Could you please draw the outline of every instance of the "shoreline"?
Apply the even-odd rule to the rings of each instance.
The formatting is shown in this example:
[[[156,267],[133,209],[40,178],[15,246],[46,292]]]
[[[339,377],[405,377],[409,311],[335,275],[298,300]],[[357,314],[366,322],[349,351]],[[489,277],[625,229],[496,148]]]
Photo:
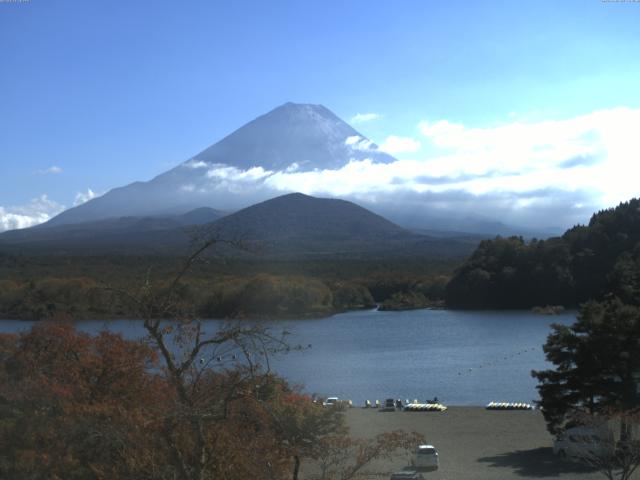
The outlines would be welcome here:
[[[523,313],[529,313],[541,317],[551,317],[577,313],[578,308],[567,308],[560,312],[552,313],[553,314],[536,312],[531,309],[471,309],[449,308],[445,306],[433,306],[413,308],[401,308],[397,309],[381,308],[382,303],[374,307],[370,307],[341,310],[337,310],[330,313],[322,312],[309,312],[305,314],[279,316],[275,317],[257,316],[218,318],[198,318],[195,320],[206,321],[262,321],[266,322],[277,321],[306,320],[316,320],[327,319],[342,314],[360,312],[402,312],[423,310],[428,311],[476,312]],[[128,316],[125,315],[121,316],[112,316],[106,317],[93,316],[89,318],[74,318],[69,321],[76,322],[104,322],[128,320],[137,320]],[[46,319],[12,318],[0,316],[0,323],[5,321],[26,322],[32,322],[36,323],[57,320]]]
[[[293,333],[286,340],[293,345],[313,346],[288,355],[279,355],[270,360],[270,368],[292,384],[303,386],[306,393],[352,400],[357,411],[367,400],[395,398],[424,401],[437,396],[444,405],[485,407],[490,401],[531,403],[539,397],[535,382],[530,375],[531,369],[544,370],[546,365],[541,347],[548,334],[548,319],[527,313],[514,315],[502,313],[460,313],[437,310],[426,310],[417,312],[389,312],[363,311],[341,314],[328,319],[273,322],[267,325],[274,333],[283,330]],[[77,329],[92,335],[104,329],[122,334],[124,338],[134,340],[147,336],[141,321],[129,319],[117,321],[88,321],[75,323]],[[0,331],[11,333],[29,330],[35,322],[8,321],[0,324]],[[225,322],[204,321],[206,332],[212,332]],[[566,315],[553,322],[571,323],[574,319]],[[478,344],[487,346],[478,351],[468,348]]]

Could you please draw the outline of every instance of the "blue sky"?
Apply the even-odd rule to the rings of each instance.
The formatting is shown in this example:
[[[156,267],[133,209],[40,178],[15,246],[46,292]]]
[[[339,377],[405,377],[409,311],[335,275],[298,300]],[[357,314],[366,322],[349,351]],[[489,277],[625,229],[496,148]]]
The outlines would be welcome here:
[[[0,215],[25,216],[37,222],[90,196],[138,180],[147,180],[185,160],[253,118],[287,101],[323,104],[380,145],[384,145],[401,160],[419,162],[452,154],[458,162],[457,176],[490,156],[506,171],[509,153],[494,145],[478,144],[469,137],[502,139],[501,134],[511,137],[510,125],[525,125],[525,139],[580,125],[580,136],[594,131],[607,141],[581,145],[575,151],[625,152],[601,170],[625,169],[624,176],[601,177],[600,190],[588,179],[599,172],[582,170],[571,176],[585,181],[563,182],[561,191],[579,193],[573,201],[578,207],[609,206],[635,193],[635,184],[616,185],[637,172],[638,144],[633,142],[633,132],[601,134],[609,126],[630,130],[640,108],[640,3],[591,1],[460,2],[428,1],[229,1],[151,2],[0,0]],[[476,196],[505,190],[504,182],[477,187],[461,186]],[[558,140],[556,161],[574,140],[569,132]],[[516,149],[515,168],[526,169],[521,160],[529,154]],[[522,190],[541,190],[540,180],[522,186]],[[540,149],[539,141],[530,141],[531,149]],[[452,174],[436,164],[443,176]]]

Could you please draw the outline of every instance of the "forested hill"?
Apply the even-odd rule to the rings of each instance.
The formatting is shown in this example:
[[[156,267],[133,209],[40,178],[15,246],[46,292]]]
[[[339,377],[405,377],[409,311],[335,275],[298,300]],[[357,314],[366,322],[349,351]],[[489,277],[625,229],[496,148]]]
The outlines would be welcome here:
[[[640,299],[640,199],[633,199],[614,208],[601,211],[593,215],[587,226],[576,226],[568,230],[560,237],[526,242],[520,237],[500,238],[482,241],[470,258],[458,269],[446,288],[446,301],[448,306],[454,308],[530,308],[535,306],[552,305],[575,306],[589,299],[598,299],[611,292],[631,303],[638,303]]]

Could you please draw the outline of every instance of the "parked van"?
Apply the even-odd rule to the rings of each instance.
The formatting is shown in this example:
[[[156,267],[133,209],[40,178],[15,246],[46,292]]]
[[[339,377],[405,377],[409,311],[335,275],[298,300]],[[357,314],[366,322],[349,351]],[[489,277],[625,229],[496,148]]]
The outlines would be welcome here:
[[[411,463],[413,467],[418,468],[422,470],[438,470],[439,464],[438,453],[434,446],[430,445],[419,445],[416,449],[414,456]]]
[[[383,405],[382,411],[395,411],[396,409],[396,403],[394,399],[390,398],[385,400],[384,407]]]

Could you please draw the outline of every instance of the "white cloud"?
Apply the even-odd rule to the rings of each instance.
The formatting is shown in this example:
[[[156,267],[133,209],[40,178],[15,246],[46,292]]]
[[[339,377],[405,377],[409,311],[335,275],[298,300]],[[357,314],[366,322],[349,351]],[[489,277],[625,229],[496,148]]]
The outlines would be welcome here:
[[[417,209],[437,209],[441,212],[484,215],[505,221],[531,222],[541,226],[550,222],[567,227],[576,220],[586,221],[589,210],[611,206],[640,194],[636,180],[640,175],[640,137],[635,131],[640,122],[640,109],[616,108],[560,120],[526,122],[518,118],[506,117],[504,124],[488,127],[469,126],[446,119],[420,122],[421,140],[390,135],[378,149],[393,153],[412,153],[413,158],[404,158],[388,163],[376,163],[370,158],[351,161],[342,168],[302,171],[293,163],[280,171],[270,171],[258,166],[245,170],[223,164],[209,165],[200,178],[188,180],[183,190],[225,198],[231,193],[246,199],[262,199],[285,192],[298,191],[312,195],[341,197],[376,205],[394,204],[401,208],[403,202]],[[355,135],[344,139],[342,143],[355,151],[374,152],[377,147],[363,136]]]
[[[587,208],[585,201],[600,208],[614,205],[639,194],[637,179],[640,175],[640,138],[634,129],[640,124],[640,110],[619,108],[598,111],[568,119],[526,123],[516,120],[497,126],[480,128],[444,120],[420,123],[419,128],[429,149],[421,149],[419,140],[390,136],[380,148],[395,153],[402,151],[428,151],[423,158],[404,159],[385,164],[367,160],[353,161],[341,168],[332,170],[266,172],[262,169],[242,171],[229,167],[217,169],[215,176],[229,182],[236,180],[266,187],[280,192],[299,191],[309,194],[339,196],[383,202],[402,195],[429,195],[433,205],[452,206],[446,198],[464,195],[469,209],[483,209],[482,202],[468,199],[493,198],[500,207],[520,214],[551,205],[555,208],[562,204],[566,210]],[[345,144],[359,150],[372,149],[372,143],[358,135],[345,139]]]
[[[63,169],[60,167],[55,165],[46,169],[38,170],[35,173],[39,175],[55,174],[59,174],[63,172]]]
[[[531,123],[515,122],[488,128],[471,128],[444,120],[436,122],[421,122],[419,128],[431,144],[443,154],[429,161],[435,174],[450,175],[468,173],[480,175],[493,172],[490,178],[469,182],[465,189],[477,193],[498,189],[520,191],[553,187],[568,191],[587,189],[601,193],[603,205],[611,205],[639,194],[636,179],[639,172],[637,162],[640,152],[640,138],[635,131],[640,123],[640,111],[626,108],[597,111],[565,120],[556,120]]]
[[[402,137],[391,135],[379,146],[379,150],[383,151],[392,155],[402,153],[416,153],[420,148],[422,143],[412,138],[406,137]]]
[[[206,168],[210,165],[203,161],[191,160],[184,163],[183,166],[187,168],[194,169]]]
[[[39,197],[33,199],[28,203],[22,206],[4,207],[0,206],[0,231],[31,227],[38,224],[43,223],[64,210],[64,206],[48,198],[45,193]]]
[[[345,139],[345,145],[349,146],[355,150],[366,151],[374,149],[374,145],[372,141],[357,135],[353,135],[355,136],[350,136]]]
[[[294,172],[298,170],[300,166],[299,165],[297,162],[295,162],[291,164],[285,169],[285,172],[289,173]]]
[[[248,182],[259,180],[272,174],[274,172],[266,170],[262,167],[253,167],[247,170],[241,170],[236,167],[219,164],[215,164],[206,172],[206,176],[209,178],[229,181]]]
[[[76,194],[74,202],[74,206],[77,206],[87,202],[88,201],[98,196],[98,195],[89,188],[88,188],[86,192],[79,192]]]
[[[376,120],[382,117],[382,115],[377,113],[357,113],[357,114],[353,116],[350,120],[351,123],[355,124],[368,122]]]
[[[285,191],[297,191],[308,194],[323,193],[337,196],[368,192],[387,188],[386,178],[379,177],[388,173],[386,164],[373,163],[369,158],[361,161],[352,161],[340,169],[334,170],[319,170],[293,173],[277,172],[264,181],[267,186],[276,190]]]
[[[250,168],[246,170],[224,164],[211,164],[205,174],[203,178],[194,185],[196,192],[200,194],[222,194],[223,192],[235,194],[246,194],[262,186],[264,180],[274,173],[259,166]],[[292,164],[284,170],[292,172]],[[233,201],[227,197],[226,202]]]

